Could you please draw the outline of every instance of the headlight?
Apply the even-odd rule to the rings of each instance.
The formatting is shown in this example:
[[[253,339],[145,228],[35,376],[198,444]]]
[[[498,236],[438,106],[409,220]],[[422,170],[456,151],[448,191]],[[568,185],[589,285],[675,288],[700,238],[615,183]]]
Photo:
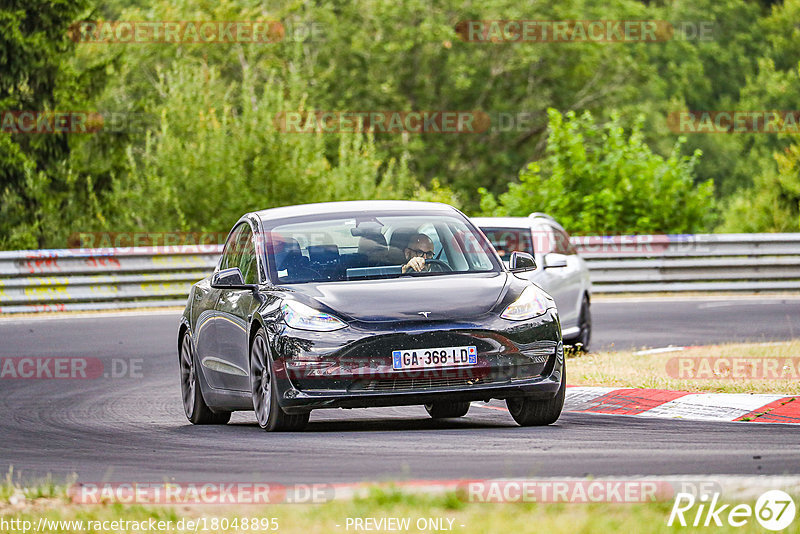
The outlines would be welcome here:
[[[542,315],[546,312],[549,307],[555,307],[555,304],[551,297],[534,286],[528,286],[518,298],[503,311],[501,317],[505,319],[517,321],[529,319]]]
[[[346,323],[331,315],[317,310],[299,302],[289,300],[284,302],[281,308],[284,315],[284,320],[287,325],[293,328],[314,331],[332,331],[347,327]]]

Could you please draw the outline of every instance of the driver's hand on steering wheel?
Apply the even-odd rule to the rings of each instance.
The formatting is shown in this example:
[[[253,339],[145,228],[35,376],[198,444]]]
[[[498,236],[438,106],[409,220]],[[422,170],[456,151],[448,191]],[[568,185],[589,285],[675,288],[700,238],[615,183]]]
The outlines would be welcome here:
[[[417,256],[410,259],[407,263],[402,266],[402,273],[406,273],[412,270],[419,272],[430,270],[428,266],[424,257]]]

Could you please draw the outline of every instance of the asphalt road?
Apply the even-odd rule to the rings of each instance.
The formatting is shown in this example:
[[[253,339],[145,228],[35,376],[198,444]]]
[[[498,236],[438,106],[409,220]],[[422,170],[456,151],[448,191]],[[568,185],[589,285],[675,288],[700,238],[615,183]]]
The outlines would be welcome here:
[[[800,297],[763,297],[742,296],[738,297],[691,297],[684,299],[675,298],[599,300],[592,304],[593,326],[592,348],[622,350],[632,348],[705,345],[734,342],[765,342],[800,338]]]
[[[267,435],[258,428],[251,413],[236,413],[231,424],[223,427],[194,427],[182,415],[175,345],[177,318],[163,313],[126,316],[0,321],[0,356],[81,356],[102,359],[105,372],[134,364],[133,377],[84,380],[0,379],[0,470],[5,473],[11,465],[26,481],[50,473],[60,480],[75,473],[80,481],[150,481],[327,482],[502,477],[757,474],[800,474],[800,454],[796,428],[788,426],[697,422],[567,413],[556,424],[545,428],[518,428],[506,411],[475,405],[464,419],[444,422],[430,420],[422,407],[316,411],[305,433]],[[732,340],[790,339],[800,331],[800,300],[754,300],[745,305],[736,299],[727,301],[598,302],[594,307],[596,345],[615,347],[681,345]]]

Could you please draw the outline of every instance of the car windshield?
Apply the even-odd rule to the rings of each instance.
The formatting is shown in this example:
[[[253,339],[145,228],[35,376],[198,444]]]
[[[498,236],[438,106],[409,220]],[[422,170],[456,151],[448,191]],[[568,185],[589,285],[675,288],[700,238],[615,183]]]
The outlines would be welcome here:
[[[432,276],[445,274],[499,271],[501,267],[494,257],[490,244],[460,217],[449,214],[377,214],[362,213],[356,216],[336,216],[307,218],[279,224],[267,230],[269,245],[266,251],[270,268],[270,278],[280,284],[391,278],[403,276]],[[415,258],[417,268],[410,267],[409,262]]]
[[[534,254],[534,249],[532,239],[532,233],[530,228],[481,227],[481,229],[494,247],[503,261],[508,262],[511,252],[516,251],[526,252],[530,254]]]

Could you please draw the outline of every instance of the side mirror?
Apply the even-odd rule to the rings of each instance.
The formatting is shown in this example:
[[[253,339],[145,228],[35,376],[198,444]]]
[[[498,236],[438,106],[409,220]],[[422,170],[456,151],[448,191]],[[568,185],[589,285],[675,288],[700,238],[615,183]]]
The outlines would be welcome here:
[[[515,251],[511,253],[509,261],[509,268],[511,272],[523,272],[537,269],[536,268],[536,264],[532,255],[524,252]]]
[[[212,277],[211,282],[211,287],[219,289],[252,289],[257,286],[253,284],[244,284],[243,275],[238,267],[217,271]]]
[[[549,253],[544,256],[544,269],[567,267],[567,258],[565,255],[557,253]]]

